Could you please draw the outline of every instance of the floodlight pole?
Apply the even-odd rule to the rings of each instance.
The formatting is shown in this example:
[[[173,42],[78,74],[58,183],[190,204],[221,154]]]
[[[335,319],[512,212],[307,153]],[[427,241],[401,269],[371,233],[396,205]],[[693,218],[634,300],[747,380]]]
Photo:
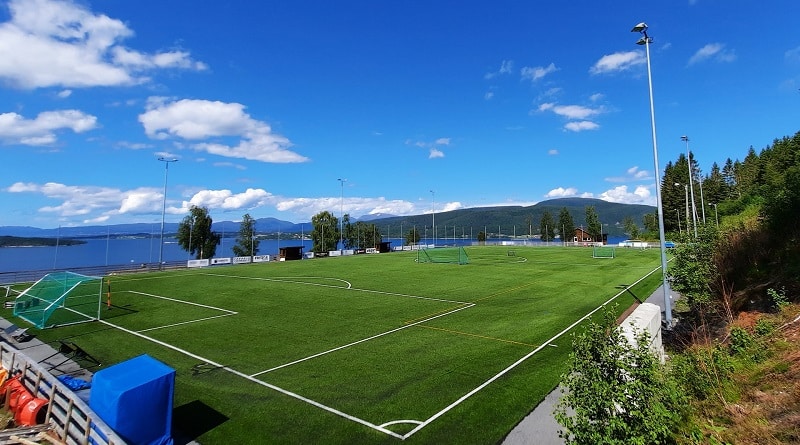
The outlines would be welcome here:
[[[339,183],[340,181],[341,189],[340,212],[341,212],[340,229],[340,249],[343,249],[343,221],[344,217],[343,208],[343,186],[347,179],[338,178]]]
[[[662,206],[660,168],[658,158],[656,130],[651,69],[649,45],[653,39],[647,35],[647,30],[648,26],[643,22],[634,27],[630,32],[639,32],[644,36],[635,43],[640,45],[644,45],[646,49],[646,55],[648,78],[651,122],[653,149],[655,179],[660,242],[662,274],[662,281],[665,315],[665,320],[667,328],[672,328],[672,310],[671,306],[669,286],[667,275],[667,266],[663,210]]]
[[[165,219],[166,200],[167,194],[168,168],[170,163],[176,162],[179,160],[176,158],[172,158],[168,159],[163,157],[159,157],[158,160],[165,163],[165,170],[164,189],[162,210],[161,231],[160,237],[159,256],[159,270],[161,270],[163,266],[163,242]]]
[[[697,213],[695,203],[695,198],[693,192],[693,183],[694,179],[693,168],[691,160],[691,154],[689,148],[689,140],[688,136],[683,135],[685,136],[681,136],[681,140],[686,142],[687,158],[688,167],[689,175],[689,185],[691,197],[692,214],[692,218],[695,238],[697,238]]]

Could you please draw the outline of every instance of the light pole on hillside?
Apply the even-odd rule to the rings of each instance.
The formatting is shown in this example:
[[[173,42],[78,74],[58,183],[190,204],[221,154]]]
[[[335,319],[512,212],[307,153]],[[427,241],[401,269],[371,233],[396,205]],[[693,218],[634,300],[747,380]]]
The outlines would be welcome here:
[[[691,154],[689,148],[689,140],[688,136],[681,136],[682,141],[686,142],[687,157],[689,180],[689,186],[691,198],[692,222],[693,222],[694,234],[695,238],[697,238],[697,214],[695,202],[695,198],[693,192],[693,185],[694,179],[693,168],[691,160]]]
[[[648,27],[643,21],[632,28],[631,32],[637,32],[643,35],[636,43],[645,46],[648,78],[651,122],[654,163],[656,193],[660,243],[662,274],[662,281],[665,315],[665,321],[668,328],[672,327],[672,311],[670,298],[671,298],[667,276],[667,265],[664,226],[664,218],[662,205],[661,188],[660,168],[658,158],[657,141],[654,108],[652,81],[650,58],[649,44],[652,43],[652,38],[648,36],[647,31]]]
[[[168,170],[169,164],[178,161],[177,157],[168,159],[163,157],[159,157],[158,160],[165,163],[165,170],[164,189],[162,210],[161,231],[160,237],[159,258],[159,269],[163,268],[163,239],[164,233],[165,215],[167,192]]]
[[[340,227],[340,249],[343,249],[343,221],[344,217],[343,208],[343,189],[344,183],[348,180],[346,179],[339,178],[338,181],[340,182],[341,188],[341,193],[340,210],[341,214]]]

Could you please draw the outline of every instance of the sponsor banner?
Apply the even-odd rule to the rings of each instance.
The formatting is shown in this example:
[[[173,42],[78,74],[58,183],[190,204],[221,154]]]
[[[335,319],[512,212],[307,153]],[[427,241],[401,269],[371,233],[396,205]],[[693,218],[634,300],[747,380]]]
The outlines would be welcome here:
[[[314,252],[305,252],[303,255],[304,258],[309,259],[313,259],[315,255],[314,256]]]
[[[342,251],[342,255],[354,255],[355,253],[356,252],[352,249],[348,249],[350,250],[344,250]]]
[[[337,250],[335,251],[330,251],[328,252],[328,256],[332,257],[337,256],[341,256],[341,251]]]
[[[211,265],[231,264],[232,260],[228,257],[229,258],[212,258],[211,261]]]
[[[191,260],[187,261],[187,267],[191,268],[194,267],[204,267],[209,265],[209,260],[207,259],[203,259],[199,260]]]
[[[258,255],[251,258],[254,263],[259,262],[269,262],[271,259],[270,255]]]
[[[378,250],[375,248],[367,248],[366,251],[367,254],[371,254],[378,253]]]
[[[249,256],[244,256],[242,257],[234,257],[232,262],[234,263],[232,264],[242,264],[251,263],[251,257]]]

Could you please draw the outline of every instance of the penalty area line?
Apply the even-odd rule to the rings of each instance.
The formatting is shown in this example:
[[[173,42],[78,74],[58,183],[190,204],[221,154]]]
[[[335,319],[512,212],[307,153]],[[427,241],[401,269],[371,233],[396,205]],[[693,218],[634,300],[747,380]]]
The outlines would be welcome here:
[[[385,428],[341,411],[295,393],[249,376],[241,372],[218,363],[214,361],[198,355],[164,342],[103,320],[97,320],[99,322],[132,335],[139,337],[206,363],[213,366],[223,369],[228,372],[275,391],[304,402],[349,420],[360,424],[399,439],[403,439],[403,436]]]
[[[402,436],[403,441],[408,438],[426,426],[489,385],[518,366],[568,332],[598,311],[627,291],[627,288],[613,296],[593,310],[582,317],[532,351],[516,361],[477,387],[461,397],[423,422],[409,432]],[[629,286],[631,287],[637,284],[655,272],[662,268],[659,266]]]
[[[431,317],[412,324],[410,324],[368,337],[360,340],[309,356],[250,375],[250,377],[254,377],[303,362],[334,352],[347,348],[384,336],[409,328],[434,319],[455,313],[456,312],[475,306],[476,305],[467,302],[467,305],[455,309],[448,312]]]

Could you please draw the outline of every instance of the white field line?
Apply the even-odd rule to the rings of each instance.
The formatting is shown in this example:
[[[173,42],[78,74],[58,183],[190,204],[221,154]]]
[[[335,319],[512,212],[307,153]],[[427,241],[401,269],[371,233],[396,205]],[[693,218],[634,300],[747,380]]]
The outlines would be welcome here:
[[[299,400],[344,418],[363,425],[381,432],[399,439],[403,439],[403,436],[385,428],[354,416],[345,413],[336,409],[276,386],[251,377],[234,369],[230,368],[198,355],[140,333],[133,331],[103,320],[97,320],[102,323],[132,335],[139,337],[188,356],[225,370],[233,374],[246,379],[250,381]]]
[[[348,285],[347,287],[337,286],[319,283],[313,283],[291,280],[284,277],[269,278],[261,277],[251,277],[219,274],[203,273],[203,275],[207,275],[219,277],[225,277],[241,279],[257,280],[297,284],[332,288],[337,289],[343,289],[361,292],[378,294],[401,297],[458,304],[470,304],[472,303],[459,301],[420,296],[390,292],[380,291],[367,289],[353,288],[351,284],[344,280],[334,278],[318,277],[288,277],[291,278],[321,279],[342,281]]]
[[[207,317],[176,323],[149,328],[138,331],[139,332],[144,332],[161,329],[194,323],[238,314],[237,312],[225,309],[193,302],[161,296],[137,291],[125,291],[131,293],[166,300],[179,303],[225,312],[225,314],[221,315]]]
[[[341,289],[342,288],[349,289],[353,286],[348,281],[336,278],[322,277],[278,277],[274,278],[241,276],[209,273],[200,273],[200,275],[213,276],[217,277],[230,278],[267,281],[292,283],[297,284],[315,286],[337,288]],[[346,287],[320,283],[313,283],[293,280],[293,279],[318,279],[336,281],[342,282],[346,284]]]
[[[510,371],[531,357],[569,331],[599,310],[603,308],[608,304],[627,291],[627,289],[635,285],[661,268],[661,266],[659,266],[629,286],[624,289],[596,308],[582,317],[578,320],[529,353],[516,361],[485,382],[435,414],[420,424],[414,429],[402,436],[403,441],[408,438],[467,399]]]
[[[233,315],[237,314],[237,312],[221,308],[189,301],[172,298],[157,295],[135,291],[127,291],[127,292],[166,300],[205,308],[216,310],[223,312]]]
[[[465,305],[450,311],[410,324],[366,338],[341,346],[325,351],[300,359],[284,364],[250,375],[250,377],[254,377],[293,365],[319,357],[327,354],[347,348],[384,336],[400,331],[437,318],[449,315],[462,310],[475,306],[475,303],[464,303]]]

